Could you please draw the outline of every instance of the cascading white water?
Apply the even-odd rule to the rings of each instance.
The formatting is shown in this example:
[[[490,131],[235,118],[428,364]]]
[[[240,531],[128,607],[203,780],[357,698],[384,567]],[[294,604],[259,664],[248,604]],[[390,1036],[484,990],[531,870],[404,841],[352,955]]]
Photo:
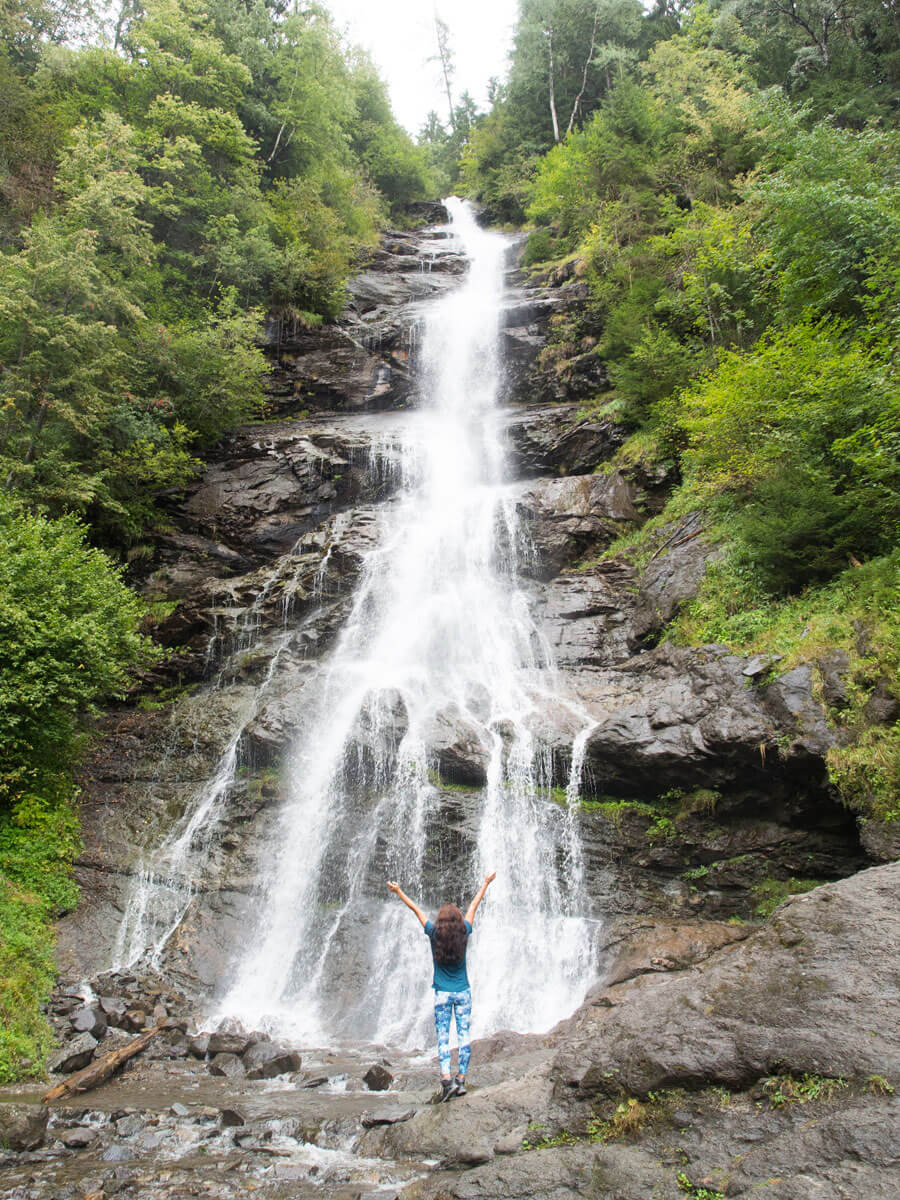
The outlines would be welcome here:
[[[516,585],[517,557],[526,550],[507,491],[499,390],[498,329],[507,238],[479,229],[467,205],[451,199],[452,228],[471,264],[462,285],[429,307],[422,338],[421,411],[400,449],[406,486],[384,510],[378,546],[368,557],[349,619],[310,700],[310,718],[289,762],[289,799],[281,813],[276,855],[258,898],[258,918],[215,1013],[315,1042],[340,1034],[396,1042],[419,1034],[426,1018],[430,979],[428,946],[410,913],[386,893],[385,880],[395,878],[425,906],[448,900],[465,907],[483,873],[495,869],[498,877],[478,918],[469,956],[477,1031],[545,1029],[580,1002],[591,971],[591,938],[583,901],[581,853],[572,810],[550,801],[551,763],[532,730],[542,708],[564,704],[549,652]],[[442,870],[435,860],[448,795],[435,785],[433,747],[440,731],[450,726],[480,744],[486,785],[466,796],[473,849],[464,872]],[[587,722],[573,748],[569,800],[575,800]]]

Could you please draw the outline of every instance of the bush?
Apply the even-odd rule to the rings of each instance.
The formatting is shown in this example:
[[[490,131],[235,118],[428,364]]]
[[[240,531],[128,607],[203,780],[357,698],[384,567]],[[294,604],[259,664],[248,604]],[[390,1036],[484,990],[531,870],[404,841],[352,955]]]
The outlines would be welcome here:
[[[0,805],[13,806],[25,795],[65,793],[76,742],[78,715],[100,697],[122,693],[127,683],[129,666],[157,657],[149,642],[136,632],[143,611],[140,601],[123,583],[120,572],[102,552],[85,544],[85,529],[74,517],[54,520],[18,512],[8,501],[0,501],[0,765]]]
[[[40,1011],[54,980],[51,919],[74,906],[78,894],[68,872],[80,845],[75,814],[71,773],[79,742],[78,717],[99,698],[124,691],[130,666],[157,657],[147,641],[136,632],[143,606],[124,584],[119,571],[102,552],[85,544],[85,529],[74,517],[52,520],[18,511],[9,501],[0,499],[0,1082],[40,1072],[52,1038]]]
[[[900,432],[900,409],[887,366],[861,342],[845,342],[842,326],[804,323],[765,337],[753,353],[724,355],[717,370],[682,398],[682,422],[690,442],[684,457],[688,475],[713,504],[738,510],[733,526],[769,588],[784,593],[833,575],[851,560],[884,553],[894,544],[900,525],[900,461],[876,453],[872,462],[865,449],[871,443],[895,445]]]
[[[20,800],[14,814],[0,814],[0,1083],[42,1073],[44,1059],[53,1039],[40,1010],[54,982],[52,919],[73,907],[79,894],[69,874],[71,862],[80,847],[75,815],[66,797],[52,802],[28,795]]]

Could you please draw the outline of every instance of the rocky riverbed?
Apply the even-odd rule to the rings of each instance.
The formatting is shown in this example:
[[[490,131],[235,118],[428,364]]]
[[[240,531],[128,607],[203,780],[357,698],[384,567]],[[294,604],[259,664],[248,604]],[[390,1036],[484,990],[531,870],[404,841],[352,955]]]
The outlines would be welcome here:
[[[574,344],[563,362],[545,352],[553,319],[576,316],[585,298],[577,279],[530,282],[512,270],[502,332],[507,376],[503,425],[514,475],[507,490],[527,535],[518,557],[523,586],[569,693],[590,716],[578,819],[599,975],[582,1008],[546,1035],[499,1034],[476,1044],[471,1095],[434,1107],[435,1064],[425,1047],[281,1045],[242,1029],[209,1030],[232,1043],[202,1040],[210,994],[227,974],[250,913],[286,786],[280,766],[305,716],[303,697],[340,629],[381,513],[401,485],[397,438],[415,436],[417,332],[422,303],[456,285],[467,268],[440,228],[389,235],[353,281],[346,318],[322,331],[276,324],[266,332],[272,361],[272,419],[238,430],[215,449],[205,475],[172,501],[171,524],[133,578],[160,610],[152,631],[171,651],[130,703],[104,715],[83,778],[84,851],[76,865],[83,901],[59,926],[60,985],[51,1008],[61,1046],[54,1066],[69,1073],[162,1020],[172,1023],[114,1081],[47,1111],[33,1088],[0,1096],[3,1194],[17,1197],[230,1195],[360,1197],[709,1197],[762,1195],[802,1200],[894,1197],[898,1192],[900,1049],[896,847],[876,830],[860,828],[830,789],[823,759],[834,738],[824,701],[841,683],[841,663],[815,661],[780,675],[774,662],[739,659],[721,647],[675,648],[659,638],[717,552],[694,517],[665,532],[643,572],[600,554],[658,510],[672,478],[605,467],[627,433],[595,402],[605,377],[591,346]],[[486,754],[479,732],[448,710],[429,736],[437,804],[429,841],[435,881],[471,856]],[[110,974],[111,963],[128,958],[122,917],[132,911],[147,856],[211,788],[218,787],[214,820],[197,829],[168,884],[178,925],[154,959]],[[535,711],[534,734],[548,750],[547,804],[564,805],[575,732],[570,711],[551,704]],[[351,946],[343,989],[362,986]],[[373,896],[384,880],[377,853],[371,867]]]
[[[544,1036],[501,1034],[475,1043],[470,1094],[444,1105],[434,1103],[435,1064],[428,1051],[366,1046],[288,1049],[246,1032],[186,1036],[181,1020],[115,1080],[80,1098],[43,1108],[26,1088],[0,1097],[0,1128],[9,1149],[3,1161],[5,1196],[20,1198],[184,1195],[353,1198],[585,1197],[591,1200],[770,1195],[788,1200],[890,1200],[900,1185],[900,1067],[900,984],[895,949],[900,928],[896,899],[900,866],[891,863],[791,899],[756,931],[717,923],[646,924],[608,946],[597,983],[578,1012]],[[129,996],[125,1012],[108,997],[74,1010],[108,1012],[116,1021],[135,1021],[137,986],[148,1006],[178,1007],[167,984],[125,975],[96,981]]]

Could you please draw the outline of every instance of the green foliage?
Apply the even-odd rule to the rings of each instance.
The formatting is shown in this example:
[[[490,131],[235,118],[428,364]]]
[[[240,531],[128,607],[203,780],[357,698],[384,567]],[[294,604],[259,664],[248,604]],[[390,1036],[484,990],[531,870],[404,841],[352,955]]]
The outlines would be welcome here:
[[[839,1093],[846,1090],[848,1086],[847,1081],[841,1078],[826,1077],[807,1073],[800,1076],[784,1075],[766,1078],[763,1082],[763,1087],[770,1104],[774,1108],[782,1107],[790,1104],[803,1104],[820,1101],[828,1102],[836,1098]]]
[[[0,1083],[7,1083],[23,1077],[41,1075],[44,1060],[52,1045],[52,1034],[39,1008],[48,997],[55,978],[52,930],[38,900],[9,882],[0,871]]]
[[[52,919],[73,907],[79,894],[69,875],[72,860],[80,848],[77,820],[66,796],[51,801],[27,794],[11,812],[0,809],[0,1083],[42,1074],[44,1059],[52,1044],[52,1036],[41,1011],[54,981]]]
[[[384,208],[430,192],[425,160],[391,115],[383,83],[365,57],[346,51],[326,12],[317,6],[282,12],[229,0],[161,0],[120,10],[114,51],[99,39],[79,50],[47,44],[65,36],[61,5],[30,2],[0,21],[0,80],[8,97],[0,107],[0,428],[0,478],[38,507],[83,514],[107,544],[126,544],[159,520],[153,498],[188,479],[197,466],[191,449],[260,411],[265,366],[256,341],[265,311],[314,321],[339,315],[358,247],[373,243]]]
[[[778,280],[778,306],[785,319],[796,319],[812,314],[860,315],[865,295],[865,285],[873,265],[900,239],[900,208],[896,184],[900,160],[900,144],[893,133],[873,128],[855,134],[824,119],[809,130],[778,105],[770,104],[762,110],[772,136],[764,163],[776,167],[746,187],[747,200],[759,209],[758,231],[770,249],[772,267]]]
[[[869,1076],[865,1082],[866,1089],[873,1095],[882,1095],[893,1096],[895,1093],[895,1088],[883,1075],[877,1074]]]
[[[395,204],[401,205],[428,195],[432,189],[425,152],[417,147],[394,119],[391,113],[385,86],[370,63],[359,55],[352,82],[356,111],[356,117],[351,130],[351,144],[359,160],[378,189]]]
[[[54,979],[50,920],[74,906],[78,894],[68,872],[80,846],[71,775],[80,744],[79,715],[103,697],[123,692],[131,665],[153,661],[159,654],[137,631],[144,607],[122,582],[120,572],[102,552],[85,544],[85,529],[72,516],[54,521],[17,510],[8,500],[0,498],[0,989],[0,1083],[28,1074],[40,1075],[52,1038],[40,1011]]]
[[[124,691],[130,666],[158,656],[136,631],[143,611],[139,600],[123,583],[119,572],[102,552],[85,545],[85,528],[72,518],[53,521],[16,511],[6,500],[0,504],[0,707],[0,804],[14,807],[30,795],[54,796],[65,793],[77,736],[76,716],[99,698]]]
[[[752,889],[752,896],[755,904],[754,911],[756,915],[764,919],[769,917],[775,909],[789,897],[794,895],[801,894],[821,885],[821,880],[798,879],[792,878],[785,880],[766,878]]]
[[[258,415],[264,403],[263,381],[268,369],[264,356],[253,340],[262,318],[261,311],[239,309],[234,291],[227,291],[214,312],[208,312],[202,322],[170,331],[159,328],[159,340],[144,346],[146,362],[156,370],[155,383],[177,417],[205,441],[213,440],[221,431]],[[154,337],[154,330],[142,331],[142,339]]]
[[[664,1114],[659,1105],[652,1100],[644,1102],[634,1097],[629,1097],[616,1105],[611,1116],[606,1119],[595,1117],[588,1122],[587,1131],[591,1141],[601,1143],[625,1140],[656,1121]]]
[[[724,1193],[709,1188],[705,1186],[693,1184],[684,1171],[678,1173],[676,1180],[677,1185],[680,1191],[688,1196],[693,1200],[725,1200]]]
[[[900,405],[888,365],[879,353],[858,343],[847,344],[841,326],[805,323],[766,338],[752,353],[728,352],[715,373],[683,397],[681,419],[690,444],[684,460],[689,477],[694,477],[712,498],[724,490],[734,530],[772,590],[785,591],[832,576],[852,556],[879,554],[894,544],[900,525],[900,461],[890,451],[900,440]],[[869,465],[863,447],[884,442],[884,454]]]
[[[681,876],[682,880],[690,883],[699,881],[706,878],[709,873],[709,867],[705,865],[700,865],[694,868],[691,868],[683,872]]]

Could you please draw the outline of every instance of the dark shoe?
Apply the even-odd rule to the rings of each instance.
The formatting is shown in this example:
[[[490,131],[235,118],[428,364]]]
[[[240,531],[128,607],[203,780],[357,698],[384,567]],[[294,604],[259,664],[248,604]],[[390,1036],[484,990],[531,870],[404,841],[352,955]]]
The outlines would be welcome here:
[[[440,1103],[448,1101],[455,1093],[455,1083],[451,1080],[441,1080],[441,1094],[438,1102]]]
[[[454,1081],[453,1091],[453,1095],[458,1096],[465,1096],[467,1093],[467,1089],[464,1080],[457,1077]]]

